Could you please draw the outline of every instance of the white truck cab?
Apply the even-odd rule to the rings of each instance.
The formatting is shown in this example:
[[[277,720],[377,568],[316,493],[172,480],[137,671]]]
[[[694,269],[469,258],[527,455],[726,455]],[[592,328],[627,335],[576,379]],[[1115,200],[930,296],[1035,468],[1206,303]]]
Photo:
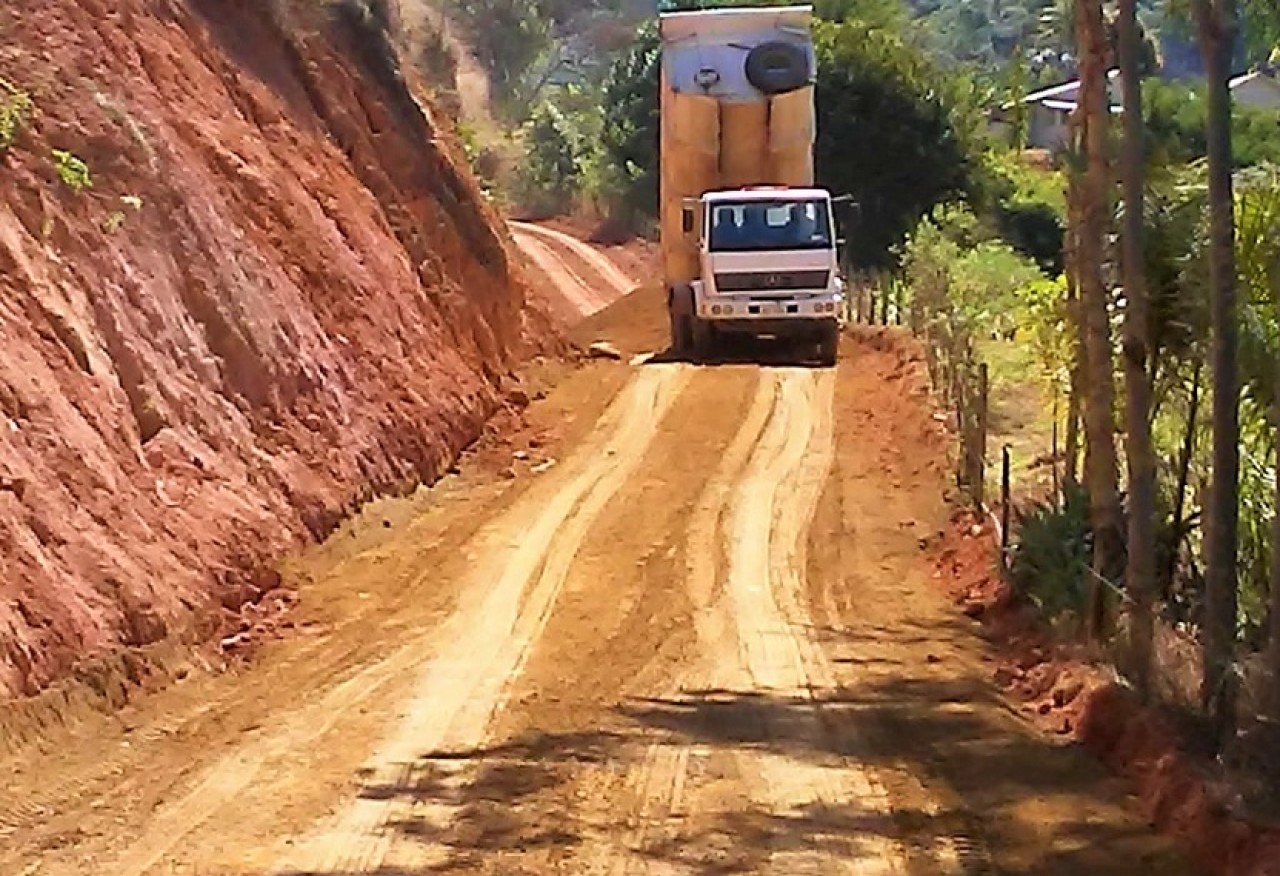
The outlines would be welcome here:
[[[693,331],[712,336],[694,339],[695,343],[712,340],[720,332],[793,337],[803,334],[819,344],[822,359],[832,355],[843,313],[843,291],[831,195],[824,189],[780,186],[752,186],[747,188],[706,192],[695,207],[700,271],[691,284],[695,316],[705,325]]]

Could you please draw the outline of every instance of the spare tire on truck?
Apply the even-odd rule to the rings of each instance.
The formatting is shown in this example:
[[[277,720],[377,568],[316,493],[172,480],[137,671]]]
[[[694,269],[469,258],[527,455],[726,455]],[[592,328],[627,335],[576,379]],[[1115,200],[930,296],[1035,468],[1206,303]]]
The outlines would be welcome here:
[[[809,59],[805,49],[792,43],[783,41],[770,41],[758,45],[749,52],[745,61],[745,74],[751,85],[767,95],[780,94],[797,90],[809,84],[810,78]]]

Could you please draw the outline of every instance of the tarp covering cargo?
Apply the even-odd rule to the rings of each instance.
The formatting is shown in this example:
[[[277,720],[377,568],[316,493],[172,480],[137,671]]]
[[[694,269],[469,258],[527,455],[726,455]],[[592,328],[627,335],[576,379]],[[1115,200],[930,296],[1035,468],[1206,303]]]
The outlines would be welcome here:
[[[664,14],[660,17],[662,52],[661,121],[661,235],[667,284],[686,282],[698,276],[697,246],[683,235],[681,213],[685,198],[697,198],[709,190],[755,185],[813,185],[813,144],[815,133],[813,82],[815,62],[810,29],[812,10],[808,7],[740,8]]]

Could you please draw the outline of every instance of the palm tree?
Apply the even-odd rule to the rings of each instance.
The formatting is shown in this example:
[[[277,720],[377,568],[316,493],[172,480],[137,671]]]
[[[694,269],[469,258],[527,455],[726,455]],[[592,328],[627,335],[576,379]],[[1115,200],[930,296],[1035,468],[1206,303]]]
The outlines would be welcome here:
[[[1128,552],[1125,585],[1135,604],[1129,651],[1140,696],[1149,696],[1153,629],[1152,609],[1155,595],[1155,466],[1151,430],[1151,392],[1148,363],[1150,352],[1150,318],[1144,266],[1143,229],[1145,212],[1143,123],[1140,70],[1140,38],[1136,16],[1137,0],[1119,0],[1117,23],[1124,110],[1124,135],[1122,170],[1124,194],[1123,257],[1123,283],[1126,302],[1123,346],[1126,393],[1126,445],[1129,477]]]
[[[1081,301],[1085,366],[1084,418],[1086,443],[1086,482],[1089,493],[1094,544],[1092,582],[1087,624],[1095,638],[1103,632],[1105,609],[1104,582],[1118,581],[1124,569],[1124,543],[1121,527],[1114,415],[1114,375],[1107,291],[1102,269],[1108,220],[1111,173],[1108,151],[1109,103],[1106,74],[1107,45],[1101,0],[1076,0],[1076,18],[1081,55],[1079,109],[1082,118],[1086,161],[1085,177],[1080,192],[1080,220],[1075,242]]]
[[[1252,396],[1260,402],[1270,401],[1273,450],[1280,454],[1280,346],[1274,334],[1280,326],[1280,172],[1273,169],[1251,174],[1242,180],[1236,198],[1236,255],[1243,296],[1252,318],[1245,320],[1241,340],[1241,356],[1244,378]],[[1273,720],[1280,721],[1280,460],[1278,456],[1275,507],[1271,537],[1271,567],[1269,571],[1270,617],[1268,663],[1271,675],[1268,711]]]
[[[1207,79],[1207,117],[1206,128],[1210,217],[1209,250],[1212,386],[1212,477],[1207,508],[1204,652],[1205,667],[1201,702],[1211,719],[1216,740],[1223,745],[1233,726],[1237,684],[1232,670],[1237,622],[1237,570],[1240,390],[1232,170],[1231,103],[1228,82],[1237,21],[1236,0],[1192,0]]]

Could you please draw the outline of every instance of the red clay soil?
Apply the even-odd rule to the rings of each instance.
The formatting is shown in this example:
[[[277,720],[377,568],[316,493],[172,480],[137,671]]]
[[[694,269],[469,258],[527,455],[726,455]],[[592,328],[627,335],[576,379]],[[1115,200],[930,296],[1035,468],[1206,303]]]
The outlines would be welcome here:
[[[391,64],[378,31],[341,14],[352,5],[223,0],[6,0],[0,14],[0,76],[32,96],[36,108],[0,165],[0,701],[37,695],[101,657],[154,643],[234,632],[246,604],[282,605],[271,563],[290,548],[324,533],[372,494],[435,479],[507,398],[519,401],[512,369],[552,334],[544,314],[530,310],[506,232]],[[60,180],[50,155],[68,149],[87,163],[93,185],[78,192]]]
[[[980,621],[988,638],[996,645],[1001,659],[993,679],[1010,698],[1021,703],[1020,710],[1047,733],[1082,744],[1111,769],[1131,782],[1143,813],[1154,827],[1179,839],[1202,868],[1215,876],[1278,876],[1280,872],[1280,830],[1251,824],[1229,814],[1208,779],[1208,769],[1187,752],[1170,719],[1155,709],[1142,707],[1131,693],[1079,647],[1055,639],[1030,605],[1018,599],[998,576],[991,531],[967,512],[958,512],[936,551],[936,576],[965,614]]]

